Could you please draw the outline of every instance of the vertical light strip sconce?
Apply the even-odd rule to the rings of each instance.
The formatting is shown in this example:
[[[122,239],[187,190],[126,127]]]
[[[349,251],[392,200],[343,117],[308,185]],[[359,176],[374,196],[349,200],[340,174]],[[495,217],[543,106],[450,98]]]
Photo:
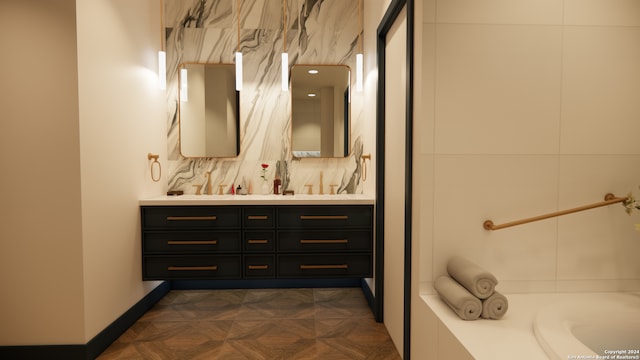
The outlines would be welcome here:
[[[186,68],[181,68],[180,71],[180,101],[184,102],[188,101],[188,72]]]
[[[283,54],[282,52],[282,60],[281,58],[282,64],[282,80],[281,78],[282,84],[282,90],[284,91],[288,91],[288,77],[289,79],[288,70],[288,53],[284,52]]]
[[[162,90],[166,90],[166,52],[162,50],[161,49],[158,53],[158,70],[159,88]]]
[[[236,52],[235,55],[235,60],[236,82],[236,89],[237,91],[241,91],[243,86],[243,62],[242,53],[240,52]]]
[[[357,55],[356,53],[356,91],[361,92],[363,91],[363,79],[363,55],[362,53],[358,53]]]
[[[162,90],[166,90],[166,54],[164,44],[164,27],[163,8],[163,4],[162,0],[158,3],[160,4],[160,49],[161,49],[158,53],[158,70],[159,88]]]
[[[363,48],[361,36],[363,31],[362,10],[362,1],[360,0],[358,2],[358,18],[359,22],[358,45],[358,52],[356,55],[356,91],[361,92],[363,91],[363,81],[364,83],[363,74],[364,71],[363,66]]]
[[[287,1],[283,0],[283,52],[281,58],[281,67],[282,71],[281,76],[281,86],[283,91],[288,91],[289,85],[288,87],[289,69],[288,67],[289,65],[287,49],[286,43],[287,45]]]
[[[235,55],[236,89],[237,91],[241,91],[243,86],[243,55],[240,50],[240,18],[241,4],[241,0],[237,0],[237,47]]]
[[[348,71],[348,83],[350,86],[351,82],[351,73],[352,72]],[[352,91],[348,91],[348,102],[351,103],[351,97]]]

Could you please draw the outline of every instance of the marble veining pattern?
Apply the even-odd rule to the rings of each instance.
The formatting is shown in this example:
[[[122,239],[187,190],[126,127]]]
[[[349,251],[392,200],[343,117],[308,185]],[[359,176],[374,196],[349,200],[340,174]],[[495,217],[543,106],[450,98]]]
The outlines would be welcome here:
[[[240,96],[240,155],[236,158],[185,158],[180,154],[178,108],[178,64],[185,62],[222,63],[233,64],[238,41],[236,0],[164,0],[164,18],[167,58],[167,77],[169,188],[182,190],[187,194],[195,193],[195,185],[204,185],[207,180],[206,173],[211,171],[211,181],[215,190],[220,183],[226,185],[225,192],[229,191],[231,186],[243,183],[257,193],[260,186],[261,163],[269,164],[268,176],[269,182],[277,175],[282,179],[282,187],[299,193],[306,192],[305,184],[313,184],[313,193],[319,193],[320,170],[323,174],[323,193],[329,193],[329,184],[336,184],[339,193],[362,193],[361,161],[364,145],[361,137],[363,97],[353,94],[351,101],[351,149],[349,157],[330,159],[307,159],[293,158],[291,150],[291,137],[290,93],[280,90],[280,55],[285,45],[283,41],[282,0],[241,0],[239,45],[244,57],[244,84]],[[355,71],[355,54],[358,44],[358,1],[330,0],[287,0],[287,15],[286,45],[290,64],[345,64]],[[356,79],[352,76],[352,88]]]

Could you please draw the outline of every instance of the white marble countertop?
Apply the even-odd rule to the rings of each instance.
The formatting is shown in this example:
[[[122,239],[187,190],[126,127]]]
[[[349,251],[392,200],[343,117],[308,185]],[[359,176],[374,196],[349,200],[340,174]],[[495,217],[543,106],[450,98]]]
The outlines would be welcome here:
[[[162,196],[139,199],[139,205],[144,206],[209,205],[371,205],[375,204],[375,196],[363,194],[312,195],[299,194],[293,195],[250,195],[196,195]]]

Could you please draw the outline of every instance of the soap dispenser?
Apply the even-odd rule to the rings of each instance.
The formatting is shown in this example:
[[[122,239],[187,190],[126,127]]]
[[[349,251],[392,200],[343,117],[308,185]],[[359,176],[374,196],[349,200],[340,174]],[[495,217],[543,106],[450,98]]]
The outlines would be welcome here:
[[[273,193],[273,194],[277,195],[281,193],[281,185],[282,183],[280,178],[277,174],[274,180]]]

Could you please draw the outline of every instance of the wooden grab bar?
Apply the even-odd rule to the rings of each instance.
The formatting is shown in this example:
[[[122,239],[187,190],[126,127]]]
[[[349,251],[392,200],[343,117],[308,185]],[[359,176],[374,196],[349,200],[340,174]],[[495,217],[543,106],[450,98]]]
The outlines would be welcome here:
[[[483,224],[483,228],[487,230],[497,230],[505,228],[537,221],[569,214],[599,207],[607,206],[613,204],[627,201],[630,197],[617,197],[610,193],[605,195],[604,201],[592,204],[574,208],[556,212],[538,216],[497,225],[496,225],[490,220],[486,220]]]

